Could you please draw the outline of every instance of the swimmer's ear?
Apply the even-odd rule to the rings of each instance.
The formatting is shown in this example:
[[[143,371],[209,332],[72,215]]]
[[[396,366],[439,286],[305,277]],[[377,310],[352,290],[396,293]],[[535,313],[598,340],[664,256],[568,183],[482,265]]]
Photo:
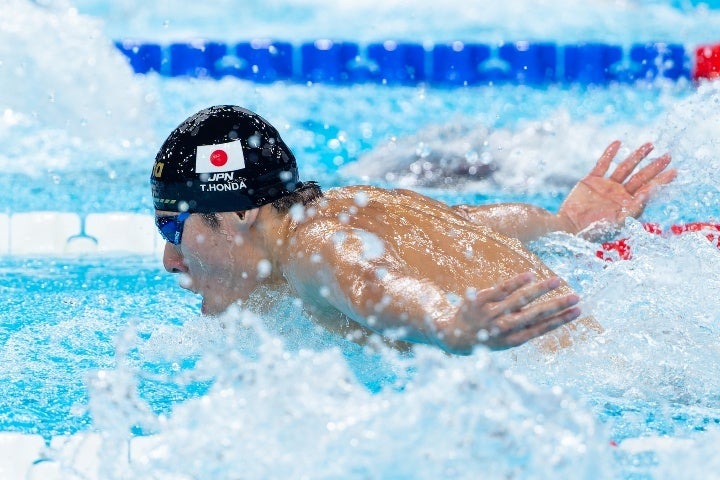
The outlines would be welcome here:
[[[252,225],[257,217],[259,209],[254,209],[242,211],[235,212],[239,219],[241,223],[248,225]]]

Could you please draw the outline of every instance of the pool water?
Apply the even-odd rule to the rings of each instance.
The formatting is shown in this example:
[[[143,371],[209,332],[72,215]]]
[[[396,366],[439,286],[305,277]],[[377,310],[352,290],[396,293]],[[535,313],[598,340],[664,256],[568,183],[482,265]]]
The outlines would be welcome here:
[[[157,328],[154,323],[173,325],[193,315],[197,308],[197,302],[166,294],[176,288],[175,282],[159,272],[157,258],[124,256],[112,260],[105,258],[60,258],[56,259],[16,257],[4,259],[2,266],[2,278],[7,297],[0,334],[3,347],[0,351],[5,367],[2,373],[2,430],[38,433],[49,436],[74,432],[88,427],[86,375],[88,371],[115,367],[115,338],[132,324],[140,336],[148,336],[147,330]],[[20,409],[13,399],[23,399]],[[152,310],[152,317],[144,315]]]
[[[287,291],[264,291],[219,318],[199,317],[199,301],[164,271],[158,255],[4,256],[0,260],[5,306],[1,314],[0,431],[55,437],[96,431],[101,437],[100,478],[712,478],[720,436],[720,349],[717,299],[720,252],[701,235],[655,236],[633,220],[616,234],[632,243],[633,260],[606,262],[596,257],[597,243],[553,233],[530,246],[583,296],[583,308],[605,326],[604,334],[580,332],[575,346],[550,354],[531,344],[492,354],[479,348],[471,357],[455,358],[423,346],[406,355],[376,345],[366,349],[317,328]],[[516,0],[501,5],[450,1],[441,13],[432,3],[372,2],[331,6],[310,0],[247,5],[225,0],[212,9],[189,2],[183,13],[166,1],[151,7],[129,0],[107,4],[90,0],[35,2],[11,0],[0,7],[0,67],[10,74],[0,113],[0,198],[4,214],[49,210],[82,214],[116,212],[152,213],[148,172],[156,150],[169,131],[192,113],[210,104],[235,103],[256,110],[276,125],[296,153],[303,178],[319,180],[327,188],[353,182],[409,187],[450,203],[528,201],[553,210],[611,140],[622,139],[626,154],[645,141],[655,141],[658,153],[670,150],[679,173],[678,180],[660,192],[640,219],[666,226],[693,221],[719,221],[718,85],[678,82],[598,87],[556,84],[541,88],[506,85],[464,88],[259,84],[228,78],[216,81],[133,75],[111,41],[126,36],[161,41],[211,35],[229,41],[260,34],[305,41],[309,35],[350,36],[358,42],[401,34],[416,41],[516,39],[523,35],[563,42],[592,40],[714,42],[720,12],[692,2],[561,2],[530,4]],[[459,156],[494,165],[491,177],[465,178],[429,160]],[[65,469],[66,478],[81,478],[74,452],[59,447],[47,453]],[[137,437],[153,441],[131,462],[115,446]],[[244,14],[248,30],[239,35],[231,17],[217,12]],[[367,18],[373,29],[352,25],[355,17]]]

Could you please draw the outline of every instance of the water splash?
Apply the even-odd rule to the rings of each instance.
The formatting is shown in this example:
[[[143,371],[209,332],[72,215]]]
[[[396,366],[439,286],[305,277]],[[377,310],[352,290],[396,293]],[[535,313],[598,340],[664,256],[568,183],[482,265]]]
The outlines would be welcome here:
[[[512,100],[516,93],[491,97],[504,89],[478,90],[474,109],[478,118],[470,118],[459,115],[443,124],[431,124],[414,133],[395,137],[360,155],[356,161],[348,163],[341,168],[342,175],[353,180],[376,182],[381,181],[414,187],[461,188],[466,191],[486,191],[500,190],[526,195],[545,191],[563,191],[574,185],[582,172],[588,171],[611,140],[620,139],[626,143],[618,159],[644,142],[656,140],[658,136],[656,122],[676,101],[693,95],[692,90],[655,88],[637,94],[638,87],[615,85],[603,90],[573,90],[574,95],[561,88],[551,87],[541,92],[530,92],[519,102]],[[643,106],[649,99],[646,95],[659,96],[650,112]],[[492,114],[504,111],[502,116]]]
[[[153,435],[136,439],[144,445],[134,459],[114,458],[111,449],[103,448],[102,478],[148,477],[159,478],[232,478],[241,470],[245,478],[291,477],[336,478],[474,478],[482,470],[489,478],[572,476],[576,478],[595,478],[611,476],[611,451],[604,431],[575,399],[558,389],[542,389],[499,367],[484,349],[467,358],[451,358],[434,349],[420,348],[410,357],[381,349],[354,359],[342,353],[342,346],[330,344],[320,349],[290,348],[250,312],[237,309],[217,320],[224,326],[204,337],[221,336],[203,346],[204,354],[194,369],[183,372],[182,378],[213,378],[213,385],[205,396],[176,406],[170,415],[153,416],[137,395],[137,371],[130,362],[119,361],[118,369],[100,371],[91,383],[93,425],[103,433],[103,446],[122,445],[138,422]],[[378,355],[400,374],[394,382],[373,393],[354,375],[351,363],[363,360],[365,355]],[[192,323],[178,328],[177,338],[204,334]],[[72,457],[66,466],[72,472]],[[296,314],[290,323],[300,320]],[[62,450],[54,458],[62,459]]]
[[[620,233],[632,237],[635,259],[608,265],[594,257],[595,245],[561,236],[545,240],[536,247],[547,262],[585,296],[585,308],[603,324],[606,331],[550,356],[531,345],[491,356],[481,351],[463,360],[421,348],[410,358],[332,340],[300,313],[290,297],[262,317],[269,324],[261,327],[247,311],[236,312],[221,323],[184,315],[185,324],[156,325],[157,318],[135,322],[118,333],[123,311],[168,293],[149,288],[150,298],[137,291],[124,303],[101,304],[50,328],[53,342],[36,341],[49,331],[28,325],[4,347],[5,363],[41,371],[58,356],[62,362],[85,361],[82,345],[106,350],[117,333],[117,356],[92,355],[99,369],[90,378],[90,412],[104,441],[103,478],[152,477],[156,478],[231,477],[244,467],[250,474],[288,476],[310,472],[313,477],[370,476],[476,478],[479,471],[500,477],[617,478],[617,470],[647,477],[706,476],[718,444],[717,315],[717,251],[701,238],[657,239],[631,223]],[[438,132],[430,124],[454,122],[475,141],[484,127],[495,133],[513,168],[498,169],[492,189],[526,194],[548,182],[561,190],[589,166],[609,140],[654,141],[674,153],[681,175],[649,208],[645,218],[669,223],[717,217],[717,92],[713,84],[672,92],[621,87],[595,90],[461,89],[453,92],[361,86],[350,89],[279,85],[257,86],[230,79],[199,86],[197,82],[134,79],[109,42],[110,36],[138,35],[172,39],[239,31],[217,23],[237,18],[202,9],[213,20],[197,22],[198,4],[169,15],[161,8],[144,10],[135,2],[92,3],[131,27],[114,30],[103,40],[98,22],[78,14],[62,2],[10,2],[0,4],[3,65],[12,81],[0,121],[5,171],[33,174],[40,168],[71,169],[101,162],[96,153],[122,159],[123,175],[134,169],[138,180],[128,175],[111,197],[143,202],[149,155],[137,155],[132,138],[145,130],[144,109],[156,140],[198,108],[232,99],[267,114],[302,153],[303,170],[332,184],[345,182],[334,170],[386,141],[420,133],[404,153],[425,154]],[[367,18],[375,25],[352,38],[384,37],[404,28],[408,35],[489,39],[528,35],[565,42],[576,39],[716,41],[717,13],[692,8],[684,12],[651,2],[564,2],[532,6],[514,1],[468,11],[465,1],[437,13],[435,1],[406,19],[404,6],[387,1],[369,16],[357,14],[382,5],[372,2],[350,7],[310,2],[295,2],[284,17],[274,3],[246,7],[247,18],[265,14],[242,34],[288,32],[288,19],[301,12],[314,21],[290,22],[295,38],[336,33],[350,23],[333,20],[319,32],[316,25],[339,12],[346,18]],[[115,454],[136,433],[145,433],[148,444],[133,464]],[[31,204],[38,190],[19,191],[28,178],[15,177],[1,189],[23,204]],[[23,362],[23,354],[49,343],[53,348],[38,361]],[[58,310],[49,302],[35,302],[42,318],[55,318]],[[84,208],[87,199],[68,194],[68,208]],[[143,106],[156,95],[163,99],[158,113]],[[56,453],[72,473],[74,457],[62,450]],[[41,402],[69,391],[38,390]],[[450,190],[436,193],[472,200],[472,194]],[[644,441],[671,436],[670,448]],[[31,62],[43,76],[26,80]],[[86,419],[84,404],[70,413]],[[620,442],[620,454],[607,445],[610,439]],[[107,203],[108,192],[89,180]],[[136,96],[135,90],[150,85],[153,91]],[[225,1],[223,12],[234,11],[235,3]],[[641,15],[649,22],[627,26]],[[68,63],[52,63],[72,52]],[[109,144],[95,150],[98,137]],[[23,161],[33,151],[34,166]],[[282,25],[266,29],[271,18]],[[466,141],[461,134],[449,146]],[[16,287],[17,302],[26,300]],[[182,297],[169,298],[176,308]]]
[[[128,149],[147,137],[149,125],[147,114],[149,103],[139,81],[135,79],[127,62],[104,34],[99,21],[79,14],[69,2],[57,1],[48,6],[21,0],[8,0],[0,3],[0,70],[3,76],[3,88],[0,92],[0,139],[3,143],[3,150],[0,154],[0,166],[7,172],[21,172],[37,176],[44,168],[66,166],[76,159],[78,150],[92,150],[94,154],[90,166],[94,167]],[[16,161],[31,156],[33,161]],[[87,169],[89,164],[83,163],[82,168]]]
[[[556,272],[569,280],[582,293],[585,312],[593,316],[606,330],[600,335],[590,334],[574,347],[550,356],[541,355],[541,367],[532,360],[522,360],[533,380],[581,392],[596,406],[598,415],[607,417],[617,439],[655,434],[666,434],[683,437],[718,421],[720,374],[714,359],[720,354],[717,338],[720,302],[709,293],[720,287],[717,272],[720,267],[720,253],[704,236],[696,234],[662,237],[645,232],[638,222],[632,222],[620,233],[627,237],[633,248],[633,260],[608,263],[594,257],[592,248],[573,249],[575,258],[569,262],[565,252],[556,248],[559,243],[570,249],[577,239],[558,238],[538,247],[538,251]],[[533,359],[522,352],[517,352],[517,359]]]

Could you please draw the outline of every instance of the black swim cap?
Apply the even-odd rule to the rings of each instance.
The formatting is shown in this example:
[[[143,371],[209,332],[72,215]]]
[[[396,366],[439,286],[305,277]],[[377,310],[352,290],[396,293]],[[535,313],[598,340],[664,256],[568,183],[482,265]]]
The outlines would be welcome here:
[[[159,210],[198,213],[210,213],[248,210],[270,203],[294,191],[299,183],[297,167],[295,157],[271,124],[257,114],[237,106],[215,106],[202,110],[186,120],[171,133],[162,146],[156,157],[151,176],[152,191],[155,208]]]

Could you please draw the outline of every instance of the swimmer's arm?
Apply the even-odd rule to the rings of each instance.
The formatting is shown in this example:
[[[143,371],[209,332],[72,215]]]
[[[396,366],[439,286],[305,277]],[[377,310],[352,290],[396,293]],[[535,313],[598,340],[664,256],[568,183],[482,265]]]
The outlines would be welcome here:
[[[581,311],[575,306],[580,299],[574,293],[536,302],[539,297],[561,285],[557,276],[537,283],[531,273],[521,274],[493,287],[470,294],[465,298],[454,298],[427,280],[385,272],[381,283],[368,277],[378,277],[374,271],[355,272],[352,279],[336,279],[344,293],[332,300],[336,307],[360,324],[390,339],[435,345],[449,353],[463,355],[470,354],[477,345],[484,345],[493,350],[501,350],[517,346],[557,328],[579,317]]]
[[[532,205],[513,203],[475,207],[462,205],[455,207],[458,211],[477,223],[485,225],[504,235],[514,237],[524,242],[531,241],[553,231],[560,231],[574,234],[585,233],[592,225],[601,224],[613,226],[621,225],[627,217],[639,217],[653,193],[660,187],[672,181],[676,175],[675,169],[665,170],[670,162],[670,154],[662,155],[636,172],[636,167],[653,149],[653,144],[646,143],[634,151],[606,178],[606,174],[621,145],[618,140],[608,146],[590,173],[579,181],[570,192],[556,214]]]
[[[551,213],[547,210],[537,206],[521,203],[504,203],[495,205],[477,206],[459,205],[454,208],[475,223],[488,227],[506,236],[516,238],[524,243],[535,240],[551,232],[559,232],[577,233],[574,225],[566,216]]]
[[[488,289],[469,293],[466,298],[449,295],[428,279],[418,278],[404,270],[402,262],[388,252],[371,260],[364,258],[362,240],[350,233],[343,237],[342,241],[313,247],[312,255],[302,254],[297,260],[290,278],[301,297],[322,309],[330,306],[365,327],[393,340],[432,344],[450,353],[469,354],[476,345],[483,344],[492,349],[499,350],[514,347],[554,329],[577,318],[581,312],[575,305],[579,300],[576,294],[561,295],[537,301],[539,297],[559,287],[562,282],[556,277],[537,282],[529,272],[519,275]]]

